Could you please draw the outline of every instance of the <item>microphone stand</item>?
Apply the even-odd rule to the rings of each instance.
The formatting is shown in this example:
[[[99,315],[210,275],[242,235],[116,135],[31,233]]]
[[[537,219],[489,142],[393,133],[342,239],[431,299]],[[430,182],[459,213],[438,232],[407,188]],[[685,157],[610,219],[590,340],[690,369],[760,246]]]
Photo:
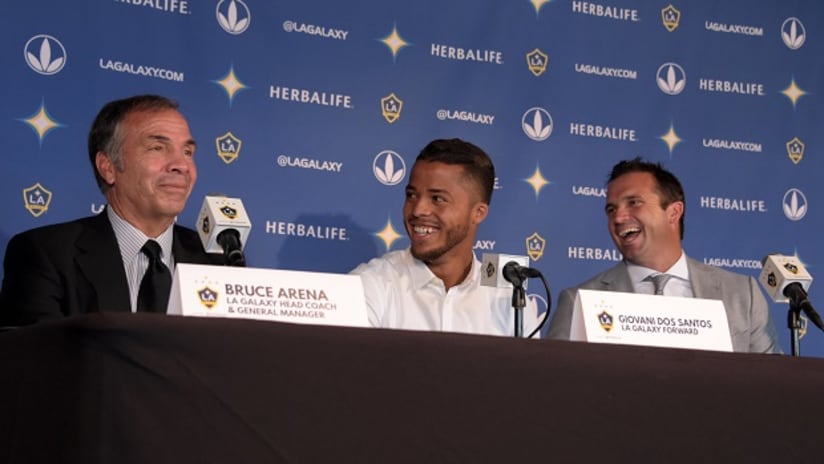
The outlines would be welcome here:
[[[789,298],[790,306],[788,317],[788,326],[791,331],[791,352],[793,356],[800,356],[800,349],[799,332],[802,327],[800,316],[802,310],[809,320],[819,329],[824,330],[824,322],[815,310],[810,302],[806,293],[799,283],[793,282],[784,289],[783,294]]]
[[[521,282],[517,285],[513,284],[512,305],[514,312],[514,336],[517,338],[523,338],[523,310],[526,305],[526,301],[525,290]]]
[[[791,300],[788,312],[788,328],[790,329],[791,339],[791,356],[800,356],[800,345],[799,332],[802,327],[800,316],[801,307],[793,300]]]

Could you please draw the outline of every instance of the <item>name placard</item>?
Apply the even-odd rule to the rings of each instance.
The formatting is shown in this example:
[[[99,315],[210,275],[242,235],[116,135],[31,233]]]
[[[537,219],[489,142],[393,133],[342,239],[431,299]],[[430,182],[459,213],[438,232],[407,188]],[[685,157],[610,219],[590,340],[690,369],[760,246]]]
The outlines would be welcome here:
[[[176,266],[167,314],[206,317],[221,317],[312,324],[360,327],[368,327],[367,311],[360,276],[352,275],[268,269],[186,264],[181,263]]]
[[[733,351],[726,313],[722,301],[629,293],[588,290],[579,290],[575,301],[570,335],[571,339],[591,342],[708,350],[721,351]]]

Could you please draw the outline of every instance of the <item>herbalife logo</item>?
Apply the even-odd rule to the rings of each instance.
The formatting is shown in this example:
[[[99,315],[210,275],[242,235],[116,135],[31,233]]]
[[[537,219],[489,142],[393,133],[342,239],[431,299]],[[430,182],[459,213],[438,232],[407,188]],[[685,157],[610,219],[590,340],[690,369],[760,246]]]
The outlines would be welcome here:
[[[246,31],[249,26],[251,19],[250,11],[246,4],[241,0],[221,0],[216,7],[216,14],[219,25],[229,34],[238,35]]]
[[[24,56],[29,67],[37,73],[45,75],[53,75],[61,71],[65,65],[67,57],[66,50],[60,41],[49,35],[41,34],[33,37],[25,44],[24,51]]]
[[[787,191],[782,200],[784,213],[787,218],[792,221],[799,221],[805,216],[808,208],[808,203],[804,194],[799,189],[793,188]]]
[[[664,64],[659,67],[656,80],[658,86],[661,91],[669,95],[677,95],[681,93],[685,87],[686,81],[685,73],[682,67],[675,63],[670,62]]]
[[[373,163],[373,171],[378,181],[387,186],[393,186],[398,184],[404,179],[406,171],[405,163],[402,157],[395,152],[390,150],[384,150],[375,157]]]
[[[794,17],[790,17],[783,22],[781,29],[781,36],[784,43],[787,47],[793,50],[796,50],[802,47],[805,41],[806,37],[805,29],[801,21]]]
[[[538,107],[533,107],[526,111],[522,118],[522,129],[529,138],[535,141],[544,141],[551,135],[553,127],[553,123],[551,115],[545,109]]]

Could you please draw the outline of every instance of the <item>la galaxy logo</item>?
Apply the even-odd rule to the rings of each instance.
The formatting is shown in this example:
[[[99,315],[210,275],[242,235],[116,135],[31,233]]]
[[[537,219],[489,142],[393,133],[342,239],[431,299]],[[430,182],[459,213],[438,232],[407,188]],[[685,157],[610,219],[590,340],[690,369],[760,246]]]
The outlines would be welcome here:
[[[770,272],[767,277],[767,284],[771,287],[776,287],[777,285],[777,280],[774,272]]]
[[[798,274],[799,270],[798,267],[790,262],[786,262],[783,266],[786,270],[793,274]]]
[[[486,270],[486,278],[490,278],[496,274],[496,267],[493,262],[490,261],[487,265]]]
[[[235,219],[237,216],[237,210],[227,205],[225,205],[218,210],[227,218],[231,220]]]
[[[393,92],[391,94],[381,99],[381,108],[384,119],[390,124],[396,121],[400,116],[404,102],[398,98]]]
[[[44,34],[40,34],[33,37],[28,40],[24,47],[24,56],[29,67],[37,73],[45,75],[52,75],[56,74],[62,70],[66,63],[67,55],[65,48],[60,41],[52,36]]]
[[[796,50],[802,47],[806,39],[806,34],[805,29],[800,20],[794,17],[790,17],[783,22],[781,29],[781,36],[784,43],[790,50]]]
[[[545,72],[549,61],[549,56],[537,48],[530,52],[526,55],[526,59],[529,69],[536,77],[539,76]]]
[[[790,159],[794,164],[798,164],[804,156],[805,144],[797,137],[795,137],[786,143],[787,154]]]
[[[52,198],[52,192],[46,189],[38,182],[34,185],[23,190],[24,206],[34,217],[38,217],[45,213],[48,209]]]
[[[676,63],[669,62],[662,65],[658,68],[656,81],[660,90],[666,94],[671,95],[678,95],[684,90],[686,82],[685,72],[681,66]]]
[[[522,129],[529,138],[535,141],[541,141],[545,140],[551,135],[553,127],[553,123],[551,115],[545,109],[538,107],[534,107],[527,110],[522,117]]]
[[[605,332],[609,332],[613,329],[614,325],[614,317],[605,310],[604,310],[598,314],[597,318],[600,326]]]
[[[250,10],[243,0],[222,0],[217,4],[216,11],[216,15],[218,23],[225,32],[234,35],[240,35],[248,29],[251,19]]]
[[[404,179],[406,170],[405,162],[401,156],[395,152],[390,150],[383,150],[373,159],[373,172],[378,181],[385,185],[390,186],[397,185]]]
[[[218,293],[207,286],[197,291],[199,302],[208,309],[212,309],[216,305],[218,301]]]
[[[533,234],[526,238],[526,247],[528,256],[534,261],[538,261],[543,255],[545,250],[546,244],[546,240],[540,236],[536,231]]]
[[[227,133],[215,139],[218,155],[227,165],[239,157],[242,144],[241,140],[234,136],[231,132],[227,132]]]
[[[806,215],[808,202],[804,194],[798,188],[790,188],[785,194],[782,201],[783,210],[787,218],[792,221],[799,221]]]
[[[208,216],[204,216],[202,219],[201,225],[201,229],[204,234],[209,234],[211,229],[211,226],[210,221]]]
[[[670,32],[672,32],[679,26],[681,15],[680,11],[675,8],[675,7],[671,4],[661,10],[662,19],[664,27]]]

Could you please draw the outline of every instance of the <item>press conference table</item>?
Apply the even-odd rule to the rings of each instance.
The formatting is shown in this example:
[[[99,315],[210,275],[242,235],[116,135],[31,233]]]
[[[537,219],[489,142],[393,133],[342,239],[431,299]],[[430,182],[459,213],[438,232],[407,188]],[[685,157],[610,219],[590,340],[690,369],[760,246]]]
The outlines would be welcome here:
[[[234,320],[187,318],[145,314],[96,314],[0,333],[0,463],[297,463],[342,462],[384,463],[481,462],[820,462],[824,444],[824,359],[661,349],[392,330],[342,328]]]

